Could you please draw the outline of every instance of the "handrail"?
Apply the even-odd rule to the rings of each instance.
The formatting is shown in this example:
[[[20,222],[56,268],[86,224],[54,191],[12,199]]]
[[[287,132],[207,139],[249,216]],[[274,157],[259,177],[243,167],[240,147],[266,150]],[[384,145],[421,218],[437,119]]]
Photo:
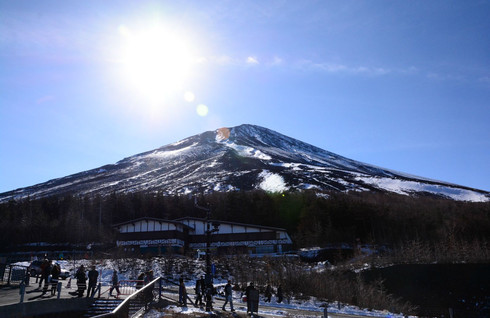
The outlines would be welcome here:
[[[28,270],[28,266],[12,264],[0,264],[0,282],[5,283],[6,280],[6,286],[10,286],[14,282],[20,285],[22,282],[27,283],[26,277],[29,275]]]
[[[149,301],[145,300],[145,308],[149,302],[153,299],[153,295],[152,291],[155,283],[159,282],[159,288],[160,290],[159,297],[161,297],[161,282],[162,278],[160,277],[150,282],[127,298],[122,301],[113,311],[95,316],[91,317],[93,318],[116,317],[129,317],[129,303],[134,299],[140,295],[149,295],[151,291],[151,298]]]

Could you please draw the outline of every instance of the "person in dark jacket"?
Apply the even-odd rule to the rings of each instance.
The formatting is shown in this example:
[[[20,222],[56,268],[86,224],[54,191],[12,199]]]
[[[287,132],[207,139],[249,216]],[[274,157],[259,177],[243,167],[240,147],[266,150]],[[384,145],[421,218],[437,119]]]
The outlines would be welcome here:
[[[44,283],[43,293],[44,292],[46,292],[48,287],[47,287],[49,283],[48,282],[49,277],[51,270],[51,262],[47,259],[45,259],[42,263],[40,267],[41,269],[41,277],[39,283],[39,288],[43,287],[42,286],[43,281]]]
[[[93,297],[93,293],[94,294],[96,289],[97,281],[99,274],[97,270],[96,271],[96,266],[92,266],[90,271],[88,273],[88,277],[89,281],[88,283],[87,296],[85,297]]]
[[[247,313],[252,313],[252,301],[250,295],[250,291],[255,290],[254,284],[252,281],[247,287],[245,291],[246,296],[247,300]]]
[[[87,277],[85,271],[85,269],[83,265],[81,265],[77,271],[75,275],[76,279],[77,279],[78,297],[83,297],[84,292],[87,287],[86,281]]]
[[[48,288],[50,284],[49,277],[51,274],[52,266],[50,261],[46,259],[45,262],[42,272],[41,277],[41,281],[44,280],[43,294],[46,294],[48,290]]]
[[[213,309],[213,305],[212,307],[213,301],[213,295],[217,294],[216,293],[216,291],[211,281],[210,281],[206,284],[205,293],[204,291],[205,299],[205,305],[206,303],[205,310],[208,311],[212,311]]]
[[[61,270],[60,265],[57,263],[56,263],[52,266],[51,273],[51,295],[55,296],[59,277]]]
[[[225,302],[222,308],[223,311],[226,311],[225,307],[228,302],[229,302],[231,311],[234,312],[232,297],[232,291],[231,280],[228,280],[228,282],[225,286],[225,290],[224,288],[225,294]]]
[[[203,297],[205,290],[205,281],[204,276],[201,276],[201,278],[197,280],[196,281],[195,291],[196,293],[196,299],[195,301],[196,305],[200,306],[201,308],[203,305]]]
[[[277,295],[276,293],[277,298],[277,302],[280,303],[282,302],[283,298],[283,292],[282,285],[279,285],[277,289]]]
[[[136,289],[140,289],[144,286],[145,282],[145,278],[146,274],[143,272],[142,274],[141,272],[139,276],[138,274],[136,285]]]
[[[147,271],[144,277],[144,285],[146,285],[153,281],[154,279],[154,277],[153,270],[148,270],[150,271]]]
[[[272,292],[272,288],[270,284],[269,283],[266,287],[265,294],[264,293],[265,297],[264,303],[265,302],[271,302]]]
[[[184,279],[181,277],[179,280],[179,305],[186,307],[187,307],[187,293],[186,288],[184,283]]]
[[[112,284],[109,290],[109,296],[112,296],[112,293],[114,289],[116,289],[117,295],[118,297],[120,293],[119,286],[117,271],[115,269],[113,272],[112,278],[111,280]]]

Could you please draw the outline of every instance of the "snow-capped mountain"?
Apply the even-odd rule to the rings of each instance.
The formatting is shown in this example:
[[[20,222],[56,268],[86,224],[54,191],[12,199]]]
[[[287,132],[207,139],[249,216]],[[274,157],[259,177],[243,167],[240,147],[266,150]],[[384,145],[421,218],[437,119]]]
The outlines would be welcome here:
[[[169,195],[221,191],[249,190],[258,189],[275,192],[311,189],[322,191],[385,191],[403,194],[434,194],[458,200],[473,201],[490,201],[490,193],[457,185],[416,177],[352,160],[259,126],[249,125],[243,125],[231,128],[223,128],[202,133],[160,148],[126,158],[116,163],[32,186],[0,194],[0,202],[28,197],[35,198],[68,193],[85,195],[136,192],[161,192]]]

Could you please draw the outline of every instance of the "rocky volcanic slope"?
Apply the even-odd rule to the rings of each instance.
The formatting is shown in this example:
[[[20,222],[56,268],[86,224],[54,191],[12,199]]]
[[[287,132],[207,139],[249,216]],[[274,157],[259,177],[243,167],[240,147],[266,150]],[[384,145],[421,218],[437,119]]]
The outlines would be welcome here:
[[[104,196],[112,193],[145,192],[161,192],[169,195],[219,191],[229,191],[261,189],[274,192],[310,189],[321,191],[385,191],[406,194],[433,194],[466,201],[490,201],[490,193],[456,185],[416,177],[366,164],[349,159],[262,127],[250,125],[242,125],[231,128],[222,128],[215,131],[209,131],[151,151],[126,158],[116,163],[32,186],[0,194],[0,202],[29,197],[34,198],[55,195],[70,194],[93,195],[98,194]]]

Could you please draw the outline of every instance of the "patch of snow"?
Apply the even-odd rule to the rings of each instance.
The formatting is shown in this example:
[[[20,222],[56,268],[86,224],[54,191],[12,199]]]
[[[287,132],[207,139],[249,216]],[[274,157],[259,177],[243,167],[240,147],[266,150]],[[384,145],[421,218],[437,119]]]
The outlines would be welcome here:
[[[285,163],[277,162],[279,163],[271,162],[270,165],[275,166],[287,168],[292,170],[293,171],[300,171],[303,169],[299,166],[303,164],[295,163]]]
[[[369,184],[385,190],[405,195],[409,195],[415,192],[426,192],[449,197],[455,200],[477,202],[486,202],[490,199],[483,194],[470,190],[457,188],[441,185],[427,184],[414,181],[404,180],[391,178],[359,176],[356,180],[364,182],[365,184]]]
[[[309,190],[307,189],[319,189],[321,188],[316,185],[309,184],[305,183],[302,184],[300,184],[299,187],[300,188]]]
[[[289,189],[284,181],[284,179],[280,175],[272,173],[268,170],[264,170],[259,174],[259,178],[262,178],[263,181],[259,184],[259,187],[265,191],[272,192],[281,192],[286,191]]]
[[[177,146],[186,142],[189,138],[188,138],[181,140],[174,143],[170,144],[170,146]]]
[[[214,161],[210,163],[207,167],[209,168],[213,168],[213,167],[217,166],[218,163],[217,160],[214,160]]]
[[[166,158],[178,156],[187,151],[194,148],[194,147],[198,145],[198,143],[193,143],[192,145],[179,149],[173,150],[169,150],[161,151],[163,150],[158,150],[147,155],[146,157],[151,158],[161,158],[165,159]]]
[[[222,140],[218,140],[218,134],[216,138],[216,140],[230,148],[234,149],[241,156],[246,157],[250,157],[259,159],[264,160],[270,160],[273,158],[272,157],[268,155],[257,149],[250,147],[246,146],[238,145],[235,143],[228,140],[224,141]]]

